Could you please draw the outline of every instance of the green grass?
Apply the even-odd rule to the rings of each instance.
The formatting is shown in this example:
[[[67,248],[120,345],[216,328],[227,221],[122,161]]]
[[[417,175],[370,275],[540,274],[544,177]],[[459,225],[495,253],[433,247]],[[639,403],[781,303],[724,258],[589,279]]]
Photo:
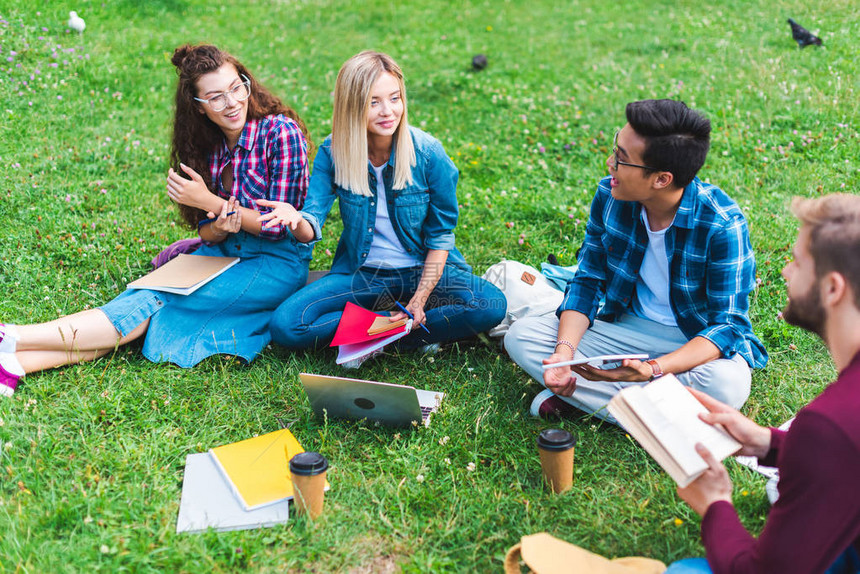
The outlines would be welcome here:
[[[478,272],[504,257],[539,265],[551,251],[572,264],[590,201],[627,101],[652,97],[679,97],[707,114],[714,124],[712,150],[701,176],[732,194],[748,216],[762,283],[752,299],[752,322],[772,355],[768,368],[755,374],[747,413],[764,424],[778,424],[815,396],[835,374],[822,343],[776,319],[786,299],[780,273],[797,229],[785,206],[791,196],[858,190],[857,8],[850,0],[812,5],[798,1],[729,0],[713,2],[626,1],[622,2],[528,0],[444,2],[255,1],[224,3],[198,0],[0,1],[0,166],[0,321],[39,322],[105,302],[147,269],[148,261],[166,243],[188,235],[164,191],[174,74],[168,57],[180,42],[211,41],[233,52],[305,118],[316,142],[330,130],[331,92],[340,63],[363,48],[388,50],[406,70],[412,121],[440,139],[461,170],[458,245]],[[108,571],[386,571],[498,571],[504,551],[523,535],[544,530],[607,556],[642,554],[668,561],[701,553],[697,518],[675,495],[672,481],[621,431],[587,418],[562,424],[578,433],[575,488],[563,496],[552,496],[542,487],[534,437],[550,424],[527,417],[527,407],[538,386],[489,343],[447,346],[434,358],[391,355],[362,367],[361,376],[445,391],[449,398],[429,429],[394,430],[363,423],[315,420],[296,376],[300,371],[339,373],[332,352],[291,354],[272,348],[249,366],[214,357],[191,370],[148,363],[134,344],[96,362],[28,376],[12,400],[0,401],[0,570],[21,572]],[[174,533],[185,455],[277,428],[276,416],[287,421],[305,448],[322,451],[332,462],[326,515],[314,525],[297,518],[275,528],[233,533],[178,536]],[[730,462],[741,520],[756,533],[767,511],[763,479]],[[826,46],[800,51],[790,38],[788,15],[821,34]],[[340,231],[332,222],[315,252],[314,269],[328,266]],[[69,9],[77,10],[89,26],[81,37],[64,29]],[[486,53],[491,65],[479,74],[468,70],[473,54]]]

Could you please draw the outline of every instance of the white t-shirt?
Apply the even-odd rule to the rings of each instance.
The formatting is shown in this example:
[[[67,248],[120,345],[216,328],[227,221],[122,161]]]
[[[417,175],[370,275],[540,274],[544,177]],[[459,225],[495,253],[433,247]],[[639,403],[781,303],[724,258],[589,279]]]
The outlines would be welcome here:
[[[633,306],[634,313],[639,316],[668,326],[678,326],[670,302],[669,261],[665,244],[665,235],[671,225],[659,231],[652,231],[644,207],[641,214],[648,235],[649,241],[640,269],[636,285],[636,295]]]
[[[392,225],[388,210],[387,199],[383,177],[383,171],[386,163],[379,167],[372,166],[375,172],[377,181],[377,206],[374,233],[371,245],[364,266],[383,268],[401,268],[419,265],[422,261],[405,251]]]

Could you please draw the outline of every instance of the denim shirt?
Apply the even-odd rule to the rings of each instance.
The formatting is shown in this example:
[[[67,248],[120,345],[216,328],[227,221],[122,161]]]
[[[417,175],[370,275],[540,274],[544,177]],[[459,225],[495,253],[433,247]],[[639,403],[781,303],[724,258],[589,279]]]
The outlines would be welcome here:
[[[458,171],[438,140],[416,128],[410,127],[417,163],[412,169],[412,183],[399,190],[393,189],[395,154],[393,149],[389,160],[383,171],[384,183],[390,218],[396,234],[406,252],[423,260],[429,250],[445,250],[449,252],[447,263],[471,271],[455,245],[453,230],[457,223],[459,209],[456,194]],[[369,197],[354,193],[334,183],[334,170],[331,151],[331,135],[318,148],[315,159],[307,197],[302,216],[313,226],[315,242],[321,239],[321,230],[336,198],[338,198],[343,229],[330,271],[337,273],[353,273],[364,264],[371,246],[376,219],[377,181],[373,168],[368,161],[368,179],[373,195]]]

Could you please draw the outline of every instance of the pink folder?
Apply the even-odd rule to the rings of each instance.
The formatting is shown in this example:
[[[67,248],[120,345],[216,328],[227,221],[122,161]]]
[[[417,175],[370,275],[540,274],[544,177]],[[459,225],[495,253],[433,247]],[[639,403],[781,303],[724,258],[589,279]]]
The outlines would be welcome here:
[[[397,328],[372,335],[368,335],[368,331],[377,317],[384,316],[363,308],[350,302],[347,302],[333,339],[329,346],[349,345],[389,337],[406,331],[406,325]]]

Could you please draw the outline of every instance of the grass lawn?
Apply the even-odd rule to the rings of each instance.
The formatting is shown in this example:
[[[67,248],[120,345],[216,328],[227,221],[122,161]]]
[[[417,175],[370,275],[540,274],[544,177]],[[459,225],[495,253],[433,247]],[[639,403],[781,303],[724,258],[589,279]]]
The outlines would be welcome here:
[[[405,68],[412,122],[439,138],[460,169],[458,246],[479,273],[498,260],[511,257],[538,266],[551,252],[570,265],[583,233],[591,197],[628,101],[654,97],[680,98],[709,115],[713,125],[712,150],[700,177],[725,189],[742,206],[749,220],[761,284],[751,299],[753,325],[771,353],[769,367],[755,374],[746,413],[764,424],[779,424],[816,395],[835,374],[822,343],[776,318],[786,299],[781,273],[797,228],[786,207],[790,196],[860,190],[857,56],[860,22],[853,0],[812,4],[795,0],[640,1],[554,0],[362,2],[294,0],[229,2],[194,0],[0,0],[0,285],[0,322],[39,322],[104,303],[148,269],[148,260],[165,244],[188,235],[164,190],[175,75],[168,57],[179,43],[210,41],[231,51],[304,117],[317,143],[329,133],[334,79],[341,63],[363,48],[389,51]],[[333,352],[291,354],[272,347],[249,366],[215,357],[190,370],[146,362],[135,344],[93,363],[27,376],[12,400],[0,400],[0,572],[131,571],[499,571],[505,550],[525,534],[544,531],[608,556],[641,554],[667,561],[702,553],[696,515],[678,499],[671,479],[622,431],[588,418],[561,424],[579,435],[574,489],[557,497],[542,488],[535,437],[552,423],[530,419],[526,409],[538,387],[491,343],[449,345],[434,357],[389,355],[364,365],[357,375],[446,392],[446,404],[429,429],[394,430],[363,423],[315,420],[297,377],[300,371],[340,374]],[[332,464],[326,514],[313,525],[299,518],[279,527],[242,532],[175,535],[185,455],[277,429],[277,417],[286,421],[305,448],[324,452]],[[737,507],[746,526],[757,533],[768,510],[762,478],[730,462]],[[789,15],[820,35],[825,47],[797,49],[785,20]],[[312,268],[327,268],[340,231],[334,217],[316,250]],[[72,8],[87,20],[85,33],[70,33],[64,24]],[[468,69],[475,53],[486,53],[490,67],[477,74]]]

